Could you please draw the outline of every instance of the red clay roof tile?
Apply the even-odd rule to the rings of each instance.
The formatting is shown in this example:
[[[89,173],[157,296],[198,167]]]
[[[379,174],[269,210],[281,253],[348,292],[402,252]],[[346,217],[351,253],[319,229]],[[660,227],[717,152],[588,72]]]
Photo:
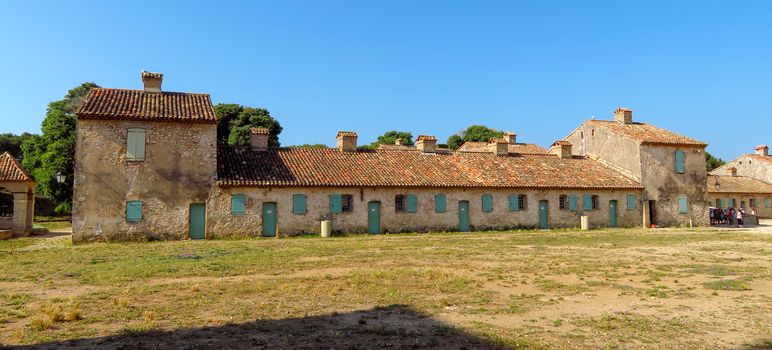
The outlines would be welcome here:
[[[673,145],[692,146],[707,147],[706,143],[697,140],[680,134],[645,123],[638,123],[638,122],[627,124],[614,121],[600,120],[587,120],[588,125],[603,127],[630,139],[642,144],[652,144]]]
[[[9,181],[13,182],[20,181],[33,181],[32,177],[23,169],[16,159],[15,159],[7,152],[2,153],[4,154],[0,154],[0,181]]]
[[[78,119],[158,121],[201,123],[216,123],[217,120],[208,94],[202,94],[171,92],[147,92],[140,90],[101,88],[93,88],[76,113]]]
[[[764,194],[772,194],[772,185],[763,182],[749,177],[741,176],[728,176],[708,175],[707,184],[709,193],[713,194],[720,193],[734,193],[753,194],[757,193]],[[715,185],[717,181],[720,185],[718,191],[715,186]]]

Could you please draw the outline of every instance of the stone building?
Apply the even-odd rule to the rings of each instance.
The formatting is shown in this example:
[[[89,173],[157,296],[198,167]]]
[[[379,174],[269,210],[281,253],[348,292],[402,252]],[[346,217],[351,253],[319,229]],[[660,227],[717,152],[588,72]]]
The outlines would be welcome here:
[[[704,226],[709,224],[707,200],[707,173],[705,167],[705,153],[706,143],[649,124],[633,121],[631,109],[619,108],[615,111],[613,120],[587,120],[568,135],[565,139],[575,145],[573,151],[575,155],[588,156],[630,176],[640,182],[644,189],[643,195],[644,225],[655,224],[659,226],[692,225]]]
[[[549,152],[547,150],[535,144],[527,143],[517,142],[517,135],[513,132],[506,132],[503,137],[508,145],[508,152],[515,154],[545,154]],[[488,142],[465,142],[458,147],[455,151],[462,152],[487,152],[489,147]]]
[[[709,205],[718,208],[743,208],[749,215],[755,208],[757,215],[761,218],[772,218],[772,184],[766,183],[750,177],[738,175],[738,170],[733,167],[728,167],[726,175],[713,175],[713,171],[708,177],[707,182]]]
[[[3,198],[9,199],[0,203],[0,238],[8,238],[14,235],[29,235],[33,229],[33,223],[35,196],[35,181],[8,152],[4,152],[0,157],[0,194],[4,195]]]
[[[735,168],[738,174],[764,182],[768,184],[772,184],[772,156],[769,155],[769,149],[767,145],[759,145],[755,147],[755,152],[751,154],[744,154],[720,167],[711,171],[711,175],[724,175],[729,173],[729,168]]]

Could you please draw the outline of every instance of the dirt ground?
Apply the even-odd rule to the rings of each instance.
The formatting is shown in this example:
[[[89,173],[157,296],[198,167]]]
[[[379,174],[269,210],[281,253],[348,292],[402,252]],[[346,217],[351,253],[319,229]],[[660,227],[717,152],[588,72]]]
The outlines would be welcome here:
[[[89,245],[72,247],[63,236],[0,245],[0,266],[23,263],[30,269],[40,259],[48,262],[44,271],[6,267],[0,276],[0,339],[8,348],[135,349],[405,349],[426,348],[459,349],[523,348],[532,349],[772,349],[772,230],[765,221],[756,229],[674,229],[577,232],[509,232],[348,237],[329,239],[301,239]],[[40,326],[53,305],[62,309],[62,319]]]

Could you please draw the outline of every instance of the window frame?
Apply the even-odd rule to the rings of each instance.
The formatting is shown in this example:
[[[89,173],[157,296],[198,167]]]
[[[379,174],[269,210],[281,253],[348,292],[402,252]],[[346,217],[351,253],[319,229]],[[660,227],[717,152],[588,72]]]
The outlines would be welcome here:
[[[592,206],[592,210],[596,210],[599,209],[599,196],[597,195],[591,195]]]
[[[527,210],[527,195],[523,194],[519,194],[521,195],[518,195],[518,205],[521,211],[522,210]]]
[[[636,210],[637,206],[637,200],[635,194],[627,194],[626,199],[626,206],[627,210]]]
[[[447,204],[446,195],[444,194],[435,194],[434,198],[435,202],[435,212],[438,213],[445,213],[447,209]],[[441,203],[441,205],[437,204]]]
[[[307,195],[303,194],[293,194],[292,201],[293,199],[292,213],[298,215],[303,215],[307,213],[308,212],[307,207]],[[302,202],[302,211],[298,209],[298,204]]]
[[[559,210],[567,210],[568,206],[568,196],[564,194],[560,195],[559,196]]]
[[[231,194],[231,215],[236,216],[241,216],[246,214],[246,196],[243,194]],[[235,204],[237,198],[241,198],[242,203],[241,204],[241,211],[236,211],[234,206],[234,202]]]
[[[408,193],[405,197],[405,212],[410,213],[416,213],[418,210],[418,199],[416,194]]]
[[[353,195],[349,194],[342,194],[341,197],[341,212],[346,213],[354,212],[353,211],[354,202]]]
[[[401,194],[397,194],[399,195],[395,195],[395,203],[394,208],[396,213],[402,213],[406,211],[406,196]]]
[[[483,194],[481,197],[481,206],[482,212],[492,212],[493,210],[493,198],[491,194]]]
[[[144,128],[133,128],[127,128],[126,151],[126,161],[133,162],[144,162],[146,159],[146,140],[147,130]],[[141,156],[137,155],[138,151],[137,147],[141,144]],[[135,139],[141,134],[141,143]],[[134,140],[134,144],[132,146],[132,140]],[[136,135],[133,138],[132,135]]]

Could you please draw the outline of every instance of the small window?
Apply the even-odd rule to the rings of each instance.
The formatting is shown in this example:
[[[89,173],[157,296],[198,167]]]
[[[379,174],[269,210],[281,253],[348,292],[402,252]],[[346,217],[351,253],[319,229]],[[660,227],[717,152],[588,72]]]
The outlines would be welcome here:
[[[129,161],[145,161],[145,129],[137,128],[129,128],[127,131],[127,150],[126,159]]]
[[[294,195],[293,196],[293,213],[296,214],[305,214],[307,209],[306,208],[307,197],[303,194],[296,194]]]
[[[584,195],[583,198],[583,210],[591,210],[592,208],[593,201],[592,200],[592,196],[590,195]]]
[[[518,198],[518,203],[520,210],[526,210],[527,208],[527,196],[525,195],[519,195]]]
[[[599,208],[599,197],[596,195],[592,195],[592,209],[595,210]]]
[[[635,195],[631,194],[628,194],[627,197],[627,208],[628,210],[632,210],[636,209],[636,199]]]
[[[246,199],[245,195],[241,194],[235,194],[231,196],[231,207],[232,215],[244,215],[246,211]]]
[[[329,202],[330,212],[333,213],[338,213],[342,212],[342,195],[338,194],[333,194],[329,196]]]
[[[567,209],[567,195],[560,195],[559,198],[559,208],[560,210],[564,210]]]
[[[756,208],[756,203],[755,198],[751,198],[750,197],[749,202],[751,208]]]
[[[343,212],[352,212],[353,210],[353,196],[349,194],[345,194],[347,195],[342,195],[341,210]]]
[[[771,204],[770,202],[770,198],[765,198],[765,208],[770,208]]]
[[[395,198],[395,211],[398,212],[405,212],[405,196],[403,195],[396,195]]]
[[[577,196],[575,195],[569,195],[568,198],[568,206],[569,210],[574,211],[578,210],[577,209]]]
[[[721,201],[720,199],[716,199],[715,202],[715,207],[718,208],[722,208]]]
[[[685,171],[685,163],[684,165],[685,160],[684,156],[684,152],[680,150],[676,150],[675,153],[675,158],[676,172],[682,175]]]
[[[482,197],[482,211],[485,212],[492,212],[493,210],[493,206],[492,195],[488,194],[483,194]]]
[[[446,198],[444,194],[436,194],[435,197],[435,212],[440,213],[444,213],[446,210]]]
[[[519,195],[509,195],[508,199],[509,205],[509,210],[512,211],[519,211],[521,207],[520,208],[519,201]]]
[[[142,221],[142,206],[143,206],[141,201],[128,201],[126,204],[126,222],[138,222]]]
[[[414,194],[408,194],[405,198],[405,211],[410,213],[414,213],[417,212],[417,196]]]
[[[688,208],[687,197],[684,195],[682,195],[678,197],[679,208],[679,212],[683,214],[684,213],[688,213]]]

